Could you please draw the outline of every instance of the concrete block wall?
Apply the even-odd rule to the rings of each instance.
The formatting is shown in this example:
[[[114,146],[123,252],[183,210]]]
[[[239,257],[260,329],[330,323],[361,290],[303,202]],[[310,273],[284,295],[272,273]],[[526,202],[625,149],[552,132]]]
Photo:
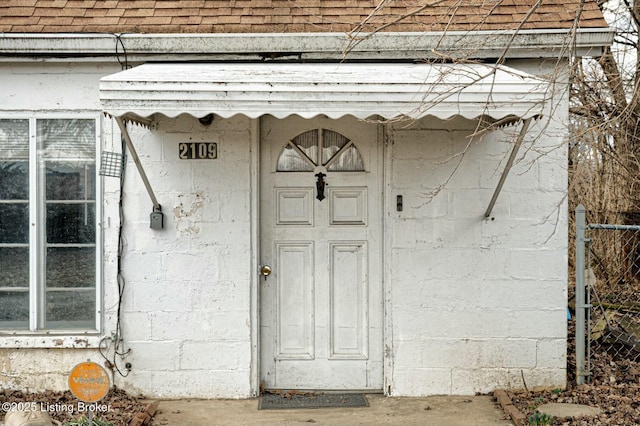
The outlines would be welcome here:
[[[523,376],[527,386],[564,386],[566,363],[566,289],[567,283],[566,148],[562,146],[564,135],[553,122],[537,123],[530,131],[489,219],[484,215],[520,126],[506,128],[472,139],[476,123],[459,118],[443,121],[428,118],[410,126],[393,126],[389,132],[390,163],[388,187],[388,200],[403,194],[405,206],[403,212],[387,211],[387,231],[390,235],[389,266],[393,355],[391,386],[392,395],[469,394],[491,391],[500,387],[523,387]],[[535,136],[542,130],[546,133],[543,138]]]
[[[123,272],[126,283],[121,314],[126,348],[132,351],[122,362],[130,362],[133,368],[127,378],[117,378],[117,383],[125,389],[159,397],[197,397],[201,398],[230,397],[247,397],[251,395],[251,323],[250,302],[251,264],[251,218],[250,207],[251,145],[250,120],[245,117],[214,121],[210,126],[203,126],[196,118],[185,116],[177,119],[158,119],[154,130],[131,126],[131,136],[163,212],[165,224],[164,230],[151,230],[149,224],[152,203],[133,164],[128,164],[123,200],[125,206]],[[217,142],[219,158],[203,160],[178,159],[179,142]],[[113,252],[115,240],[110,239],[105,247],[105,252]]]
[[[95,349],[45,348],[29,348],[0,349],[0,388],[5,389],[20,390],[32,392],[38,392],[49,389],[59,391],[69,390],[68,380],[69,374],[75,365],[90,359],[95,362],[101,363]]]

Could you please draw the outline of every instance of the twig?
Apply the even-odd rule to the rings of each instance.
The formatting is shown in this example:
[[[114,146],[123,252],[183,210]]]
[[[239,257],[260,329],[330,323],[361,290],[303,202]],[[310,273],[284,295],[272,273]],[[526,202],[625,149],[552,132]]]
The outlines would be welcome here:
[[[521,368],[521,376],[524,387],[527,393],[528,396],[529,394],[529,390],[527,386],[523,371]]]

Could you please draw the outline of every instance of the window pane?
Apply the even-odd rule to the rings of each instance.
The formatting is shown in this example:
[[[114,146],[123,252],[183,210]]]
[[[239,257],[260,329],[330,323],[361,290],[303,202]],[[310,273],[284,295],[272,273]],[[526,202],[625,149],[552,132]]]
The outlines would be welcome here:
[[[95,159],[96,136],[95,129],[95,120],[85,119],[72,120],[64,119],[48,119],[37,121],[37,137],[41,147],[43,148],[39,154],[44,158],[50,159],[65,158],[80,158]]]
[[[46,165],[46,196],[47,200],[95,200],[95,163],[77,162],[70,162],[58,163],[48,162]]]
[[[47,249],[46,270],[46,282],[47,288],[91,287],[95,288],[95,247],[70,248],[66,247],[50,247]]]
[[[69,204],[57,203],[48,203],[46,207],[47,227],[47,243],[95,243],[95,203],[89,203]]]
[[[0,329],[28,329],[29,317],[29,306],[28,291],[0,291]]]
[[[29,120],[0,119],[0,159],[29,159]]]
[[[95,317],[96,295],[94,290],[87,291],[78,290],[74,291],[48,291],[46,295],[46,314],[45,327],[51,329],[91,329],[95,328]]]
[[[0,247],[0,287],[20,287],[28,289],[29,285],[29,251],[28,247]]]
[[[29,178],[29,172],[28,161],[4,161],[0,160],[0,200],[28,200]]]
[[[277,171],[314,171],[314,166],[318,164],[318,130],[310,130],[297,136],[289,143],[285,147],[278,160]],[[305,158],[295,150],[292,144],[296,145],[309,159]]]
[[[29,237],[29,208],[27,203],[0,203],[0,243],[21,244],[27,244]]]
[[[323,143],[322,164],[324,165],[344,146],[349,142],[349,139],[337,132],[330,130],[323,129]]]
[[[295,137],[292,141],[298,148],[308,156],[315,165],[318,165],[318,130],[310,130],[299,135]]]
[[[308,160],[303,158],[289,143],[285,147],[278,160],[277,171],[313,171],[313,167]]]
[[[25,202],[0,202],[0,244],[28,244],[29,236],[29,210],[27,202],[29,198],[29,120],[0,119],[0,200],[19,200]],[[0,291],[0,329],[28,329],[29,323],[29,247],[0,247],[0,287],[16,288],[10,291]]]
[[[327,170],[332,171],[364,171],[364,164],[361,157],[359,152],[356,147],[353,145],[344,150],[335,161],[330,164],[327,168]]]
[[[44,286],[46,307],[43,313],[46,329],[94,329],[96,306],[96,247],[96,166],[95,162],[96,148],[96,120],[37,120],[37,129],[40,182],[44,183],[42,190],[46,221],[44,228],[47,243],[46,256],[43,263],[45,270],[45,282],[39,284]],[[92,247],[76,247],[81,244],[88,244]],[[51,247],[59,244],[73,247]]]

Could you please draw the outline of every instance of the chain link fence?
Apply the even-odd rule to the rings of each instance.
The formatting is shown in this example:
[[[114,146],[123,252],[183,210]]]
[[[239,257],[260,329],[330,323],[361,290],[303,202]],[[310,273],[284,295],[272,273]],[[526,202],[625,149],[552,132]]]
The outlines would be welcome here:
[[[576,209],[576,369],[578,384],[588,381],[592,373],[591,363],[594,358],[606,354],[615,358],[633,361],[640,361],[640,226],[630,225],[596,224],[585,224],[584,207],[580,206]]]

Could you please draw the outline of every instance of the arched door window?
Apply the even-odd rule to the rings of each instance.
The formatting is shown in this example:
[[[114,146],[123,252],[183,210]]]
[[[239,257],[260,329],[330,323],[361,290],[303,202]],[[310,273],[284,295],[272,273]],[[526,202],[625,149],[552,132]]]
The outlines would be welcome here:
[[[340,171],[345,172],[364,171],[364,164],[359,151],[352,141],[343,135],[335,131],[321,128],[307,131],[293,138],[284,148],[278,159],[277,171],[286,172],[314,171],[317,166],[324,166],[327,171]]]

